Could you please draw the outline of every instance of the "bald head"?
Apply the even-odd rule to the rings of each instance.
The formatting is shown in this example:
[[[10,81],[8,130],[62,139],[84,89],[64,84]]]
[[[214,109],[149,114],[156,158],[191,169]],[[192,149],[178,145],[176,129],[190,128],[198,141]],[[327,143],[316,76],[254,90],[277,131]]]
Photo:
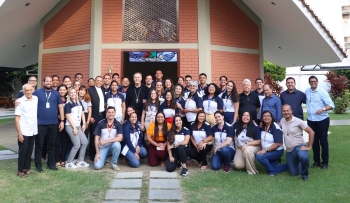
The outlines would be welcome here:
[[[26,84],[24,85],[23,86],[23,92],[27,99],[30,99],[32,96],[33,90],[33,86],[30,84]]]

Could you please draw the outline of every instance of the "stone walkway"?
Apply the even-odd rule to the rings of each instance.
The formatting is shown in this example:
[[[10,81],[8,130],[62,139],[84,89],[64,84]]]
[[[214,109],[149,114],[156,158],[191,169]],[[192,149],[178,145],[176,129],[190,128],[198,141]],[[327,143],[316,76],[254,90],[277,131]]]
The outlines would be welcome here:
[[[108,190],[105,197],[105,203],[109,203],[126,202],[130,203],[139,202],[151,202],[153,201],[159,203],[162,201],[180,202],[182,199],[182,194],[180,188],[180,182],[178,178],[178,172],[173,172],[171,173],[163,171],[151,171],[149,172],[146,171],[142,172],[118,172],[115,177],[111,184],[111,189]]]
[[[15,152],[8,150],[0,150],[0,160],[16,159],[18,158],[18,154],[15,153]]]

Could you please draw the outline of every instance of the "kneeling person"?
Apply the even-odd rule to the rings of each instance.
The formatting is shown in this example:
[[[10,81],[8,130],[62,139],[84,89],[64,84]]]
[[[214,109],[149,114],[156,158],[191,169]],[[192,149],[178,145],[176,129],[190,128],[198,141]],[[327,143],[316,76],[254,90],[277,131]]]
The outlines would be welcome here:
[[[120,142],[122,141],[123,137],[123,128],[121,124],[115,118],[115,108],[111,106],[107,108],[106,118],[102,120],[98,123],[96,128],[94,132],[95,136],[94,145],[95,143],[96,154],[94,160],[94,168],[97,170],[101,169],[104,165],[108,155],[112,155],[112,158],[110,162],[113,170],[121,170],[117,165],[118,158],[121,150],[121,146]]]

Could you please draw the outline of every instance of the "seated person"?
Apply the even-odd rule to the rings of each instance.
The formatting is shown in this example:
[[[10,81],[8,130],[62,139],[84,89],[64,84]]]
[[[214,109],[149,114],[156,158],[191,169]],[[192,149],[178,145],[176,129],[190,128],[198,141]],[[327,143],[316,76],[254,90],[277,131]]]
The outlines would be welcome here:
[[[239,170],[245,168],[248,174],[252,175],[258,173],[255,163],[255,154],[261,150],[260,142],[261,136],[260,128],[256,125],[254,123],[249,111],[245,111],[240,117],[240,119],[235,123],[233,127],[235,130],[235,137],[237,142],[236,147],[236,153],[234,159],[234,167]]]
[[[95,140],[94,142],[96,150],[96,154],[94,160],[94,168],[97,170],[101,169],[104,165],[108,155],[112,155],[112,158],[110,162],[113,170],[120,170],[117,164],[118,158],[121,150],[121,146],[120,142],[122,141],[123,137],[123,128],[121,124],[115,118],[115,108],[110,106],[106,111],[106,118],[101,120],[97,125],[94,132],[95,136]]]
[[[139,167],[140,163],[140,158],[143,158],[147,156],[147,152],[145,148],[142,146],[143,140],[143,130],[142,132],[139,125],[137,122],[137,114],[134,112],[130,114],[129,118],[129,122],[125,123],[123,127],[123,138],[124,136],[123,145],[123,149],[121,153],[125,156],[126,162],[129,166],[135,168]]]
[[[148,142],[149,142],[148,149],[148,162],[150,166],[158,166],[160,161],[161,161],[161,166],[165,166],[165,162],[168,156],[167,149],[166,151],[167,140],[166,135],[169,130],[170,130],[171,126],[172,125],[166,122],[165,121],[165,116],[163,112],[159,112],[156,114],[156,118],[155,122],[151,123],[148,128],[146,133]]]
[[[168,145],[167,145],[169,157],[166,162],[166,170],[169,172],[173,172],[176,168],[176,166],[182,166],[181,175],[186,176],[187,176],[188,172],[187,165],[186,167],[187,156],[189,152],[189,146],[190,134],[189,130],[185,127],[183,127],[182,118],[178,115],[177,114],[174,118],[171,130],[168,134]]]

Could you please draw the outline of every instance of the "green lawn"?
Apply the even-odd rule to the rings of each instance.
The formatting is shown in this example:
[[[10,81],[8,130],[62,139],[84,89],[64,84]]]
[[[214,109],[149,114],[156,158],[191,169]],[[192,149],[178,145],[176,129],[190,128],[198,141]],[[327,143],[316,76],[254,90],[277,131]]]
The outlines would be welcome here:
[[[3,119],[0,119],[0,125],[3,124],[10,122],[13,122],[14,120],[14,118],[7,118]]]
[[[186,202],[214,202],[221,203],[225,202],[229,203],[236,202],[327,202],[349,202],[350,196],[349,188],[350,182],[350,177],[348,171],[348,155],[344,153],[348,150],[350,143],[348,132],[350,131],[350,126],[332,126],[329,130],[333,133],[329,136],[330,156],[330,161],[328,170],[314,169],[309,169],[309,179],[306,183],[299,177],[292,177],[287,172],[271,178],[262,167],[258,164],[259,175],[249,175],[245,172],[232,170],[226,175],[222,170],[218,171],[207,170],[205,171],[189,171],[189,175],[183,178],[181,183]],[[312,157],[312,151],[310,151],[310,157]],[[283,162],[285,162],[285,156],[283,156]],[[309,162],[313,163],[312,158]]]
[[[4,161],[0,161],[0,184],[1,202],[6,203],[15,203],[30,202],[34,203],[59,202],[70,202],[74,203],[81,202],[89,202],[93,203],[98,202],[103,202],[104,196],[109,187],[109,183],[112,178],[112,173],[102,172],[97,172],[90,170],[86,172],[84,171],[68,171],[64,169],[58,171],[51,171],[45,168],[43,168],[45,172],[41,174],[37,173],[31,175],[24,179],[22,179],[16,176],[17,160],[8,160]]]
[[[350,120],[350,113],[340,114],[336,114],[332,112],[329,112],[330,121],[331,120]],[[307,114],[308,113],[304,112],[304,120],[308,119],[307,118]]]

